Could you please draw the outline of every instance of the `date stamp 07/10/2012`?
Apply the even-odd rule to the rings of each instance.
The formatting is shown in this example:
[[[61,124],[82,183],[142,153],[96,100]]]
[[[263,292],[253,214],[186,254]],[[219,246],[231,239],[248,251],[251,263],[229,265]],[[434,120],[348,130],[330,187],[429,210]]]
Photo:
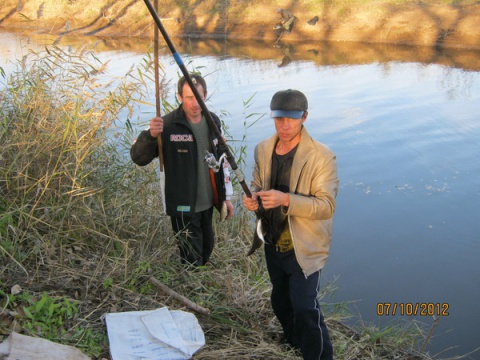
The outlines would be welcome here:
[[[409,302],[402,303],[402,302],[397,303],[393,302],[382,302],[377,304],[376,312],[378,316],[393,316],[397,315],[404,316],[449,316],[449,303],[440,303],[418,302],[413,303]]]

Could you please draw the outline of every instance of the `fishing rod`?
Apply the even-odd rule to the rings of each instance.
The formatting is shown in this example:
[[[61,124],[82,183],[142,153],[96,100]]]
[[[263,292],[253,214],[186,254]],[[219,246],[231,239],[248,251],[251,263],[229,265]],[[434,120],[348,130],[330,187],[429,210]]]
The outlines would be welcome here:
[[[154,62],[155,84],[156,113],[156,117],[161,117],[161,99],[160,92],[159,59],[159,31],[157,27],[155,27],[154,32]],[[157,137],[158,150],[159,154],[160,178],[161,200],[162,202],[163,212],[166,213],[165,188],[164,160],[164,159],[161,133]],[[158,0],[154,0],[154,6],[157,11],[159,7]]]
[[[155,28],[154,33],[154,62],[155,84],[156,111],[156,117],[161,117],[160,90],[159,67],[159,37],[158,28]],[[161,136],[158,136],[157,141],[158,141],[159,151],[160,171],[163,172],[163,165],[164,161],[163,157],[162,144]],[[158,9],[158,0],[154,0],[155,9]]]
[[[227,159],[239,182],[246,196],[251,198],[252,194],[248,186],[245,181],[245,179],[236,162],[220,131],[215,123],[211,114],[206,106],[204,101],[192,79],[180,55],[176,50],[157,13],[150,0],[144,0],[145,3],[155,22],[181,71],[192,91],[207,121],[208,126],[218,139],[220,150],[226,154]],[[264,210],[260,203],[259,209],[255,213],[258,220],[257,223],[257,231],[255,234],[253,243],[251,248],[247,255],[249,255],[255,251],[262,244],[258,241],[264,242],[261,218],[263,217]]]
[[[251,192],[245,182],[243,174],[239,171],[238,166],[225,141],[220,131],[215,123],[211,114],[207,108],[200,94],[180,56],[176,50],[157,13],[149,0],[144,0],[155,22],[170,50],[177,64],[180,68],[196,99],[201,108],[209,127],[213,132],[219,141],[220,149],[226,153],[227,159],[243,189],[248,198],[252,196]]]

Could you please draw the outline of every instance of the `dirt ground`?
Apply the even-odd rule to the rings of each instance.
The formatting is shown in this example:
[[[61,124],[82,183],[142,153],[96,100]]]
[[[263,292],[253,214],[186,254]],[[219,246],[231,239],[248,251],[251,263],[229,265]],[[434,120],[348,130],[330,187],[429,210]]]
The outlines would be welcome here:
[[[458,5],[430,4],[422,2],[395,4],[385,2],[362,4],[351,3],[348,8],[343,9],[328,2],[300,1],[239,0],[221,1],[212,0],[196,1],[190,6],[182,6],[182,1],[164,0],[158,12],[167,31],[171,37],[191,36],[236,39],[255,39],[261,41],[275,41],[279,35],[274,28],[279,20],[278,7],[288,9],[298,18],[291,33],[283,33],[281,41],[293,43],[308,40],[416,45],[463,49],[480,49],[480,3]],[[26,32],[47,32],[53,35],[91,35],[109,37],[152,37],[152,19],[143,1],[134,0],[98,1],[94,7],[87,0],[69,0],[65,5],[51,4],[47,1],[34,0],[19,2],[15,0],[3,0],[0,9],[0,28],[20,30]]]

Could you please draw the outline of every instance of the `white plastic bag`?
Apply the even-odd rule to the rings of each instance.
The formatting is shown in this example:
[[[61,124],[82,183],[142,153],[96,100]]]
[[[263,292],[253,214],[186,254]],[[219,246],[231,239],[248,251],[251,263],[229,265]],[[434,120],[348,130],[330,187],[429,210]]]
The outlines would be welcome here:
[[[45,339],[32,337],[12,332],[7,339],[0,344],[0,359],[5,360],[15,360],[19,359],[24,360],[37,360],[41,359],[56,360],[90,360],[90,358],[85,355],[79,350],[71,346],[58,344]]]

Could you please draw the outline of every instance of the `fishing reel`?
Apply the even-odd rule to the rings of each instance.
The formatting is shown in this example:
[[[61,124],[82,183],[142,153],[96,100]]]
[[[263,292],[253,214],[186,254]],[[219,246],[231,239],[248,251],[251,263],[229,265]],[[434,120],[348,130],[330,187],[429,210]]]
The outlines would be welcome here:
[[[210,151],[205,150],[205,155],[204,159],[207,164],[207,166],[215,172],[215,173],[218,172],[227,153],[223,153],[220,157],[218,161],[216,159],[213,153],[208,152]]]

